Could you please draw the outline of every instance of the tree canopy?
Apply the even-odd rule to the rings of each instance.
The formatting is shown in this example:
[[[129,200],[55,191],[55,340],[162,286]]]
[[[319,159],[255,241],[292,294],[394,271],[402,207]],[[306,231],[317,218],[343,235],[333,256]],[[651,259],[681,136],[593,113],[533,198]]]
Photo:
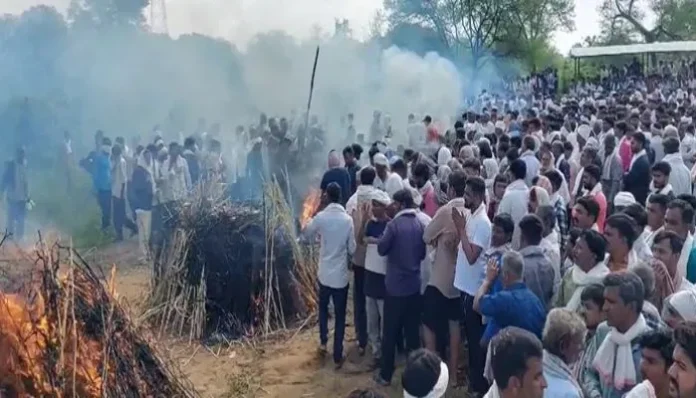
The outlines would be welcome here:
[[[560,30],[574,30],[574,0],[503,0],[497,1],[475,0],[436,0],[430,1],[408,0],[385,0],[385,8],[388,14],[390,29],[397,29],[403,23],[415,25],[433,31],[446,51],[446,55],[459,64],[467,66],[476,71],[493,58],[514,58],[525,64],[528,69],[533,70],[538,67],[539,58],[532,55],[542,53],[551,48],[550,41],[554,32]]]
[[[696,0],[604,0],[600,7],[601,25],[602,31],[597,40],[603,44],[621,44],[635,42],[641,42],[650,43],[659,41],[682,40],[691,40],[696,39]]]

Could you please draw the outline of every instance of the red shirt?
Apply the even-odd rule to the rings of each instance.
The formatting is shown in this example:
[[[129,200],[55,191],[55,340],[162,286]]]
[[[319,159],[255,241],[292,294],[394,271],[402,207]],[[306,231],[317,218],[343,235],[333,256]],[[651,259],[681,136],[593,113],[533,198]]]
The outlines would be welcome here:
[[[627,173],[629,171],[631,162],[633,155],[631,148],[631,143],[629,139],[624,138],[619,146],[619,154],[623,168],[624,173]]]
[[[599,214],[597,220],[597,225],[600,233],[603,233],[607,212],[607,201],[605,196],[601,190],[592,196],[599,205]]]

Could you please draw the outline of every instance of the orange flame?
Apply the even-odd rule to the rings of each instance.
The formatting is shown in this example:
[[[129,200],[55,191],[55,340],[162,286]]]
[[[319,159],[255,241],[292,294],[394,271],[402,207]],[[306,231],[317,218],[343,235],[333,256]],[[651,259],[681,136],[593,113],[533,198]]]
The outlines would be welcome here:
[[[314,188],[310,188],[310,191],[306,197],[303,202],[302,211],[300,218],[300,224],[303,230],[308,224],[313,216],[314,216],[320,205],[321,199],[321,190]]]

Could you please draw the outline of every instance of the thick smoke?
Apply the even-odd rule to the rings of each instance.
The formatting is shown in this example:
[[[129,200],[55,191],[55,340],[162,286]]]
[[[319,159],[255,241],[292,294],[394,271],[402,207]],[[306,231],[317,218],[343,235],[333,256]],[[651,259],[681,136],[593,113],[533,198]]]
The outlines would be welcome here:
[[[3,161],[9,159],[17,146],[24,145],[28,149],[34,199],[38,202],[32,218],[43,220],[45,214],[53,218],[63,212],[70,223],[84,223],[65,211],[65,206],[92,202],[89,180],[83,171],[77,170],[85,200],[75,200],[76,194],[60,185],[65,178],[58,158],[65,130],[71,132],[73,150],[78,160],[94,147],[93,134],[99,128],[110,138],[124,136],[129,144],[138,136],[142,145],[153,141],[153,127],[158,124],[167,141],[178,140],[193,133],[200,118],[205,118],[208,125],[218,121],[222,126],[220,139],[229,158],[233,158],[235,126],[256,123],[261,112],[278,117],[294,117],[300,123],[304,118],[316,45],[321,47],[311,114],[317,116],[325,129],[330,147],[338,148],[345,143],[346,128],[339,121],[349,113],[354,113],[358,132],[367,134],[374,109],[390,116],[396,133],[395,143],[403,142],[407,115],[412,112],[421,117],[426,113],[443,120],[456,114],[460,104],[462,86],[457,69],[452,63],[436,54],[418,55],[377,40],[358,40],[341,33],[327,32],[301,37],[292,32],[274,31],[254,35],[242,45],[234,45],[234,36],[218,32],[223,38],[218,39],[196,34],[185,34],[175,38],[127,28],[96,29],[73,26],[64,18],[63,9],[39,6],[0,20],[0,136],[5,144],[0,150]],[[56,6],[65,7],[67,1],[54,0]],[[204,12],[197,23],[211,19]]]
[[[429,113],[437,117],[448,117],[454,115],[459,105],[461,83],[456,69],[452,63],[432,52],[424,57],[394,47],[386,49],[338,36],[321,43],[319,63],[317,70],[312,110],[329,129],[328,135],[339,140],[344,132],[332,129],[342,117],[350,113],[355,113],[357,131],[362,132],[369,127],[374,110],[378,110],[390,116],[397,131],[404,132],[407,114],[412,113],[422,114]],[[309,90],[309,83],[315,51],[315,42],[295,43],[285,43],[277,48],[268,48],[271,43],[283,43],[279,39],[264,36],[251,43],[243,57],[243,79],[248,88],[249,98],[253,108],[265,111],[272,115],[288,115],[293,110],[304,113]]]

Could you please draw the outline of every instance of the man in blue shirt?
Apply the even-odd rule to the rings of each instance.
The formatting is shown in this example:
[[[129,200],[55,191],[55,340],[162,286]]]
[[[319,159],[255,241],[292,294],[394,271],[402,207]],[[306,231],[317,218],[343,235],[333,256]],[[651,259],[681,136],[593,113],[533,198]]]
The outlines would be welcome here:
[[[510,250],[504,254],[502,260],[502,267],[498,268],[495,261],[489,261],[486,270],[486,277],[474,300],[474,309],[493,322],[501,329],[512,326],[527,330],[537,336],[541,337],[546,317],[546,311],[544,306],[536,295],[523,283],[524,267],[524,260],[520,254]],[[488,294],[500,272],[503,290],[492,294]],[[494,330],[492,337],[498,332]]]
[[[417,219],[413,196],[410,190],[404,189],[394,193],[392,209],[398,212],[388,224],[377,245],[378,255],[386,257],[385,284],[386,293],[384,307],[382,354],[380,371],[374,377],[375,381],[382,386],[390,385],[395,366],[395,352],[399,336],[402,329],[406,340],[407,350],[412,351],[418,348],[420,343],[419,328],[420,324],[421,274],[421,262],[426,256],[426,246],[423,240],[424,225]]]

